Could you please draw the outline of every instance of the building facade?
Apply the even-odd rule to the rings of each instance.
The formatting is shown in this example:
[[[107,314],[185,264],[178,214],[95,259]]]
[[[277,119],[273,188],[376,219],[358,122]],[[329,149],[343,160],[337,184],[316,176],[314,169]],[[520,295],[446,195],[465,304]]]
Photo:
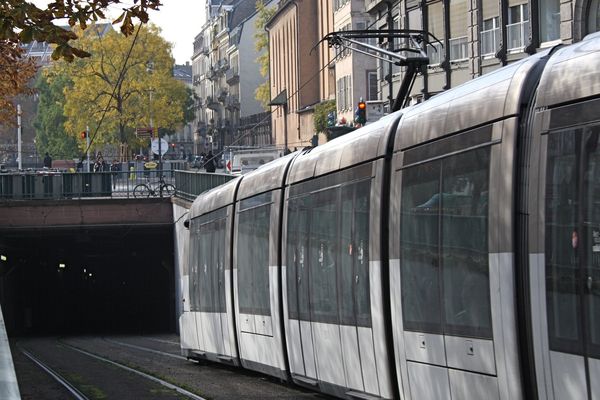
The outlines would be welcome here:
[[[275,145],[291,149],[312,145],[315,136],[314,125],[314,106],[324,100],[331,99],[335,92],[334,88],[335,76],[331,66],[332,54],[326,43],[316,45],[322,37],[332,29],[333,19],[331,1],[299,0],[286,0],[280,2],[276,13],[266,26],[269,33],[270,59],[270,88],[272,101],[272,126]]]
[[[411,93],[411,102],[418,102],[449,88],[560,43],[566,44],[581,40],[586,34],[600,30],[600,6],[597,0],[511,0],[499,2],[494,0],[441,0],[437,1],[405,0],[390,2],[378,0],[365,0],[366,9],[374,22],[373,29],[387,29],[390,3],[394,28],[426,30],[440,41],[427,47],[430,64],[417,79]],[[378,60],[377,67],[379,86],[379,97],[384,100],[389,89],[385,79],[389,66]],[[393,93],[399,86],[404,72],[398,67],[393,67]]]
[[[367,55],[347,49],[336,49],[335,71],[337,98],[337,120],[351,124],[355,117],[356,105],[361,100],[378,100],[378,80],[376,59]],[[371,16],[365,12],[365,0],[334,0],[333,5],[335,31],[364,30],[371,25]]]
[[[253,116],[264,111],[255,97],[254,89],[264,80],[259,72],[259,66],[256,61],[258,54],[254,46],[256,11],[256,1],[238,0],[208,0],[206,4],[207,8],[207,19],[195,39],[192,60],[192,78],[196,96],[195,143],[196,154],[213,150],[222,150],[224,146],[244,144],[249,141],[264,144],[269,144],[271,135],[265,132],[264,124],[258,130],[251,130],[240,126],[240,121],[254,121]],[[254,136],[248,140],[244,139]]]

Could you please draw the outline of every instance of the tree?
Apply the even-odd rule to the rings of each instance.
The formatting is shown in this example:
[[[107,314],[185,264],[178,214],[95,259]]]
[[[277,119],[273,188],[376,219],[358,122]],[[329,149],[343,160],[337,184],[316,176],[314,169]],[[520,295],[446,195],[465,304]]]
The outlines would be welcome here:
[[[328,119],[330,111],[336,113],[336,104],[335,100],[328,100],[320,103],[315,106],[314,111],[314,126],[315,132],[320,133],[325,133],[327,129],[328,125]]]
[[[269,40],[267,31],[265,29],[267,22],[272,18],[276,11],[276,8],[272,7],[269,8],[265,5],[264,0],[258,0],[256,3],[256,7],[258,15],[255,24],[256,32],[254,36],[255,38],[255,47],[258,52],[262,52],[256,61],[260,64],[260,72],[263,77],[267,79],[263,83],[259,85],[255,91],[255,97],[266,110],[270,109],[268,105],[271,100],[269,83],[268,79],[269,73]]]
[[[133,20],[138,19],[144,23],[148,21],[148,9],[159,10],[160,0],[136,0],[131,4],[124,5],[125,1],[119,0],[53,0],[48,3],[46,9],[39,9],[32,1],[18,0],[2,0],[0,4],[0,40],[9,40],[15,43],[28,43],[33,40],[50,43],[56,45],[52,55],[53,59],[64,58],[71,61],[74,57],[87,57],[91,56],[85,49],[71,46],[70,42],[77,39],[76,33],[55,24],[59,20],[66,19],[71,29],[77,25],[82,29],[86,28],[89,22],[105,18],[104,11],[111,6],[120,5],[123,11],[113,23],[121,23],[121,32],[127,36],[134,32]]]
[[[27,58],[23,58],[23,50],[16,42],[8,40],[0,40],[0,124],[13,125],[16,123],[16,109],[12,101],[15,96],[22,95],[32,94],[32,90],[28,85],[29,81],[35,76],[37,69],[35,62]]]
[[[103,36],[92,27],[88,28],[75,43],[75,45],[92,54],[91,58],[84,60],[80,59],[70,62],[61,61],[54,64],[51,69],[56,73],[70,76],[73,84],[65,94],[65,101],[64,113],[66,117],[65,129],[70,135],[75,136],[88,125],[92,133],[98,131],[93,140],[95,145],[114,144],[146,147],[147,143],[138,140],[134,133],[136,127],[149,127],[151,117],[155,127],[173,129],[185,121],[184,115],[188,94],[183,83],[176,80],[172,75],[173,60],[170,54],[170,44],[159,36],[159,29],[151,25],[142,27],[133,47],[132,43],[133,37],[125,37],[111,30]],[[131,48],[131,54],[127,60],[127,55]],[[121,71],[124,75],[119,79]],[[149,63],[153,64],[149,70]]]
[[[79,154],[77,142],[76,138],[67,134],[64,128],[64,124],[66,120],[63,114],[65,99],[64,93],[67,92],[72,85],[72,81],[64,74],[56,75],[45,73],[41,73],[35,87],[39,96],[38,110],[34,124],[36,132],[36,145],[38,154],[50,153],[54,158],[65,159],[71,159],[76,158]]]

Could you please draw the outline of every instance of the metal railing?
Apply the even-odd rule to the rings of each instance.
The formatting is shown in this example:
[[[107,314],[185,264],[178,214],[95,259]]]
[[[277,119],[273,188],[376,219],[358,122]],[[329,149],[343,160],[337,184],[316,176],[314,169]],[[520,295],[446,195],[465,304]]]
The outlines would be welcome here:
[[[199,194],[227,182],[236,176],[227,174],[177,170],[166,170],[162,172],[158,170],[135,170],[125,171],[95,172],[63,172],[41,171],[25,173],[0,173],[0,201],[23,200],[51,200],[101,198],[132,198],[165,197],[175,196],[192,202]]]
[[[50,200],[93,198],[107,197],[112,198],[128,198],[135,197],[137,185],[145,185],[152,188],[159,187],[160,173],[156,170],[132,170],[126,171],[92,172],[64,172],[40,171],[29,173],[8,173],[0,174],[0,200]],[[170,184],[174,184],[173,171],[164,171],[163,181]],[[149,194],[161,197],[161,191],[159,190]]]
[[[173,172],[177,189],[176,192],[176,197],[184,199],[192,202],[198,195],[206,191],[223,184],[236,177],[235,175],[228,174],[181,171],[178,170]]]

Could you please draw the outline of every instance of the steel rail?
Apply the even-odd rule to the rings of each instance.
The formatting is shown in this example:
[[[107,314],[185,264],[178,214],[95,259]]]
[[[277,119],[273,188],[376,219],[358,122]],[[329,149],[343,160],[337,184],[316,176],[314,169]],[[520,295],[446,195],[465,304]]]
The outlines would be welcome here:
[[[41,368],[59,383],[67,389],[76,399],[81,400],[89,400],[89,398],[63,377],[57,372],[52,369],[47,365],[37,358],[30,353],[19,345],[17,345],[20,351],[27,357]]]

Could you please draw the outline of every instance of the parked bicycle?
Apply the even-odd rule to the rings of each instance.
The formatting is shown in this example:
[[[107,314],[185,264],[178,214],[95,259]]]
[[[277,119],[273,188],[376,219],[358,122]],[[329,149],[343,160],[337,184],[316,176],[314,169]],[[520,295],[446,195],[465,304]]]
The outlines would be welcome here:
[[[170,197],[174,195],[176,191],[175,186],[169,183],[165,182],[162,176],[159,181],[155,182],[150,182],[149,180],[145,183],[138,184],[134,187],[133,192],[134,197],[139,198],[146,198],[152,196]]]

